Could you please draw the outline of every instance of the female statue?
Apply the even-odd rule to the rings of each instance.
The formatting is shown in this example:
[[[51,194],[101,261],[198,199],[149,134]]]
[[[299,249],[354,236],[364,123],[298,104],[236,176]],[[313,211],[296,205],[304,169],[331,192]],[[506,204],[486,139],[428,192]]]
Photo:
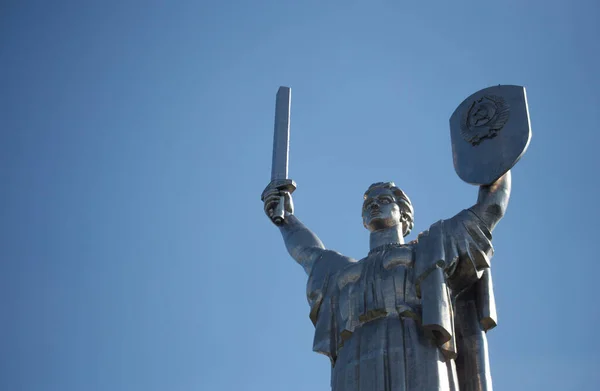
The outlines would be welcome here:
[[[472,391],[492,390],[485,332],[496,325],[495,308],[489,268],[492,254],[491,232],[505,212],[510,195],[511,181],[510,171],[490,185],[480,187],[477,202],[450,219],[437,222],[410,243],[405,243],[404,238],[413,227],[414,214],[412,205],[406,194],[391,182],[372,184],[365,193],[362,211],[363,224],[370,232],[370,251],[366,257],[358,261],[325,248],[321,240],[295,217],[291,193],[275,188],[267,188],[264,194],[264,210],[271,219],[280,202],[284,202],[285,216],[279,227],[289,253],[304,269],[308,276],[307,294],[310,307],[310,317],[315,326],[314,350],[328,356],[332,365],[331,388],[335,391],[429,391],[437,390]]]

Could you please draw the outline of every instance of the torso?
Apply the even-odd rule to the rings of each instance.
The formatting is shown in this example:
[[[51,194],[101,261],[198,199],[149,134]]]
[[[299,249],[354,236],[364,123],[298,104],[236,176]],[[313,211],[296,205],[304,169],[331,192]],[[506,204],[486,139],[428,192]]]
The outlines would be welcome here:
[[[375,252],[358,262],[350,263],[332,276],[335,284],[331,293],[336,303],[336,314],[341,340],[340,345],[359,327],[365,323],[381,318],[392,316],[417,316],[418,310],[418,302],[414,288],[412,268],[414,263],[413,248],[410,244]]]

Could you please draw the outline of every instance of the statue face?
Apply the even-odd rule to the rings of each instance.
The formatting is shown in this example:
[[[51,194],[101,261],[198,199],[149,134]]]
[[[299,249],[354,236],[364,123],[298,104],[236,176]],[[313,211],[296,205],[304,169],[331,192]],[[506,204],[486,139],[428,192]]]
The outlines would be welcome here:
[[[394,195],[390,189],[380,188],[375,188],[368,193],[368,198],[364,201],[362,213],[363,221],[363,225],[371,232],[395,226],[401,224],[401,212]]]

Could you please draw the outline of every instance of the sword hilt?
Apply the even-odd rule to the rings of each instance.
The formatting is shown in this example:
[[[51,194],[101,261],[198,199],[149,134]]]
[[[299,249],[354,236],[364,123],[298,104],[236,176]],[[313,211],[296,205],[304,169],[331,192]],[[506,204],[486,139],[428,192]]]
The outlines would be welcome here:
[[[280,196],[280,198],[279,202],[276,207],[271,218],[274,224],[278,226],[283,224],[285,213],[285,198],[284,196]]]
[[[262,193],[261,196],[261,200],[264,202],[266,194],[273,191],[273,190],[277,190],[280,194],[280,198],[279,202],[277,206],[273,211],[271,219],[275,225],[279,225],[283,224],[285,213],[285,197],[282,192],[286,192],[292,194],[296,189],[296,184],[293,180],[289,179],[275,179],[277,180],[272,180]]]

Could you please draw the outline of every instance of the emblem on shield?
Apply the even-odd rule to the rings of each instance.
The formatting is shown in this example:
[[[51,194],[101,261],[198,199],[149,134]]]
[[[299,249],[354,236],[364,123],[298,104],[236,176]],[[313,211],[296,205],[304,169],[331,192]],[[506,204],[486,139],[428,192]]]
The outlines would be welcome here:
[[[450,118],[450,125],[454,167],[460,178],[466,182],[473,184],[486,185],[494,182],[511,169],[525,152],[528,146],[531,134],[525,88],[520,86],[508,85],[501,85],[481,90],[471,95],[461,103]]]
[[[501,130],[509,118],[510,107],[503,97],[491,95],[493,96],[485,96],[477,100],[473,101],[468,110],[465,110],[463,120],[461,124],[461,136],[468,142],[475,146],[479,144],[483,139],[496,137],[497,133]]]

